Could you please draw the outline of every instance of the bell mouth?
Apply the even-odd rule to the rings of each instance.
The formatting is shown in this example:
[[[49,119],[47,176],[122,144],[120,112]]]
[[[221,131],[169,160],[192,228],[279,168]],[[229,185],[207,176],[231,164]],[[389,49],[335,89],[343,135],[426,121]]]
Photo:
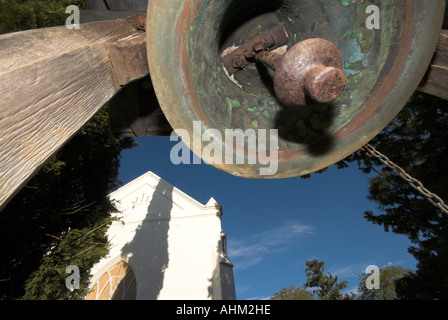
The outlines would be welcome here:
[[[386,0],[375,2],[380,12],[381,29],[366,28],[368,2],[329,0],[324,1],[306,0],[173,0],[169,1],[150,1],[148,9],[148,60],[152,81],[162,109],[173,128],[184,128],[192,131],[192,121],[201,121],[203,129],[212,128],[222,132],[226,129],[278,129],[279,147],[269,151],[278,153],[279,169],[275,176],[259,176],[257,166],[215,166],[227,172],[250,178],[287,178],[318,171],[346,157],[367,143],[387,125],[401,109],[417,87],[431,60],[437,41],[443,17],[443,0],[414,0],[404,1]],[[298,110],[291,110],[282,105],[276,97],[272,87],[273,72],[256,64],[237,73],[232,80],[224,70],[221,58],[223,52],[233,46],[239,46],[253,38],[259,33],[280,22],[284,24],[289,39],[288,48],[301,41],[312,38],[326,39],[336,45],[343,58],[343,71],[347,78],[345,89],[337,99],[328,103],[320,103]]]

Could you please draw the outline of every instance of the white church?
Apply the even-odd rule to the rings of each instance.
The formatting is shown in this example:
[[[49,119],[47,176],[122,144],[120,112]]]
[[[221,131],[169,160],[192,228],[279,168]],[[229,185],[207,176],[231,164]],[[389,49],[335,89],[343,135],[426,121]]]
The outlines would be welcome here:
[[[116,216],[120,219],[109,226],[108,235],[111,246],[110,253],[92,268],[91,275],[91,291],[85,299],[90,300],[229,300],[236,299],[232,264],[226,254],[226,242],[225,235],[221,228],[222,207],[212,197],[205,206],[183,192],[169,184],[152,172],[148,172],[110,194],[110,198],[116,201],[118,210]]]

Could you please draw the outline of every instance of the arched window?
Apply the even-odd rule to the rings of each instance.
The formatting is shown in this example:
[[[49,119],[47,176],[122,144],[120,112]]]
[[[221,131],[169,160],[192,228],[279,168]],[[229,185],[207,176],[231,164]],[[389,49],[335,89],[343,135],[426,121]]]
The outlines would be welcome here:
[[[86,300],[136,300],[136,281],[134,273],[131,267],[124,261],[120,261],[105,272],[96,282],[91,291],[86,298]]]

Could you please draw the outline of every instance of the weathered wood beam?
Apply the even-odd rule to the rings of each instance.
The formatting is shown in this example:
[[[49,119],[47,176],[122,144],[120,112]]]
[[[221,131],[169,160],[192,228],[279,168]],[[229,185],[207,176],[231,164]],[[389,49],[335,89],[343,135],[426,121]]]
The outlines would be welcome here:
[[[125,19],[82,24],[80,29],[68,29],[64,26],[25,31],[0,35],[0,211],[14,195],[43,165],[54,154],[107,102],[128,82],[138,79],[149,74],[146,57],[146,45],[144,32],[139,31]]]
[[[425,76],[418,89],[420,91],[448,100],[448,30],[442,30],[434,57],[428,70]]]

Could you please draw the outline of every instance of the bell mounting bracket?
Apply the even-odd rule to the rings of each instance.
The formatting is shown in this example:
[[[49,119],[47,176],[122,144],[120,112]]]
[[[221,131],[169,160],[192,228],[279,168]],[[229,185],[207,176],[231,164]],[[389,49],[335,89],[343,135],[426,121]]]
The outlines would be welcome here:
[[[256,61],[255,56],[262,51],[270,52],[284,45],[288,42],[289,38],[283,23],[280,23],[265,31],[254,38],[235,49],[231,48],[225,50],[221,56],[222,58],[222,62],[227,71],[230,76],[243,69],[248,65]]]

